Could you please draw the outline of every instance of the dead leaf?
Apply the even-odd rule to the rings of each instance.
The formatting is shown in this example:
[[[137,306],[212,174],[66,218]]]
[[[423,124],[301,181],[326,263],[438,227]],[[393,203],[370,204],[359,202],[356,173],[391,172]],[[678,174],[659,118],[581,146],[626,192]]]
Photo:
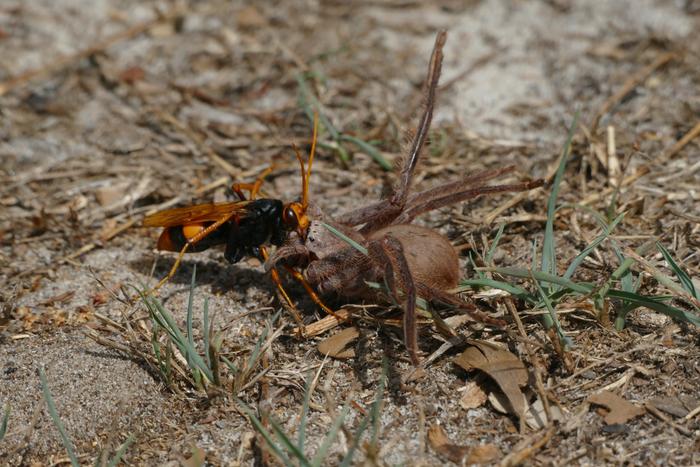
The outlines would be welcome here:
[[[502,454],[497,446],[493,444],[482,444],[484,445],[475,446],[470,453],[465,463],[468,464],[489,464],[494,462],[498,459],[502,457]]]
[[[467,446],[462,446],[456,445],[451,442],[443,428],[438,424],[432,424],[427,433],[429,443],[435,452],[453,462],[461,464],[462,460],[468,455],[471,450],[471,448]]]
[[[75,294],[75,290],[70,290],[51,297],[38,304],[45,306],[51,306],[59,304],[65,304],[71,301]]]
[[[435,423],[428,429],[428,440],[433,450],[439,455],[457,464],[480,464],[491,463],[501,457],[501,453],[497,446],[490,444],[486,444],[472,447],[453,444],[447,435],[445,431],[439,424]]]
[[[527,383],[528,375],[523,363],[513,354],[490,343],[482,341],[470,340],[471,347],[467,348],[462,354],[455,358],[454,362],[466,370],[477,369],[485,373],[495,381],[506,396],[510,406],[509,411],[521,418],[525,413],[527,405],[520,387]]]
[[[535,430],[541,429],[548,425],[549,421],[541,399],[538,397],[530,406],[526,414],[525,420],[529,427]],[[564,414],[559,406],[550,403],[549,410],[553,421],[562,422],[565,418]]]
[[[145,77],[145,73],[144,69],[138,66],[133,66],[125,69],[119,74],[119,80],[127,84],[132,85],[138,81],[142,81]]]
[[[501,392],[495,391],[488,394],[488,400],[496,411],[503,414],[512,414],[513,412],[512,405],[509,400],[507,396]],[[524,394],[521,395],[523,407],[527,408],[527,400]]]
[[[609,391],[602,391],[589,397],[588,402],[608,408],[609,412],[604,418],[604,422],[609,425],[614,424],[622,424],[645,413],[644,408],[635,405],[615,394]]]
[[[201,467],[205,465],[206,455],[205,451],[197,446],[192,446],[191,450],[192,454],[190,458],[185,459],[182,463],[184,467]]]
[[[346,349],[347,346],[353,341],[359,337],[359,333],[356,327],[352,327],[345,329],[319,343],[318,348],[319,352],[325,355],[340,359],[353,358],[355,355],[354,349]]]
[[[683,397],[671,396],[659,396],[647,402],[647,403],[664,412],[677,417],[685,417],[692,409],[698,405],[698,401],[688,396]]]
[[[102,207],[116,205],[126,194],[129,186],[129,182],[122,182],[101,187],[95,191],[95,195],[98,202]]]
[[[477,408],[484,404],[487,399],[487,395],[477,382],[473,381],[468,381],[464,387],[462,396],[460,398],[460,406],[466,410]]]
[[[246,28],[259,28],[263,27],[267,25],[267,21],[259,11],[254,6],[250,5],[239,10],[236,14],[236,22],[239,27],[243,29]]]

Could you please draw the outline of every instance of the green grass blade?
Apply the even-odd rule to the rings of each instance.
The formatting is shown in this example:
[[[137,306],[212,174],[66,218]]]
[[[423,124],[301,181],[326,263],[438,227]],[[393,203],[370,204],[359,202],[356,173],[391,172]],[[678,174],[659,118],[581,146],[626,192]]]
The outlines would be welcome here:
[[[494,272],[502,275],[525,278],[533,278],[540,282],[545,282],[561,286],[567,288],[571,291],[581,294],[590,294],[594,289],[594,285],[586,282],[576,282],[554,275],[540,271],[533,271],[522,268],[500,267],[492,268],[491,266],[486,268],[480,268],[483,270]]]
[[[321,111],[321,106],[317,99],[310,88],[303,73],[298,73],[294,76],[300,91],[299,98],[299,103],[307,115],[310,121],[313,121],[315,112],[319,117],[319,119],[322,126],[329,134],[332,139],[337,141],[339,138],[339,132],[331,123],[325,115]]]
[[[123,456],[129,447],[135,439],[135,435],[131,434],[119,448],[116,452],[114,457],[107,463],[108,467],[117,467]]]
[[[575,257],[567,269],[563,277],[567,279],[571,278],[578,267],[588,255],[610,235],[617,225],[621,222],[625,215],[625,213],[621,213],[609,224],[604,227],[604,231],[599,235]]]
[[[238,374],[240,371],[238,367],[226,357],[222,355],[221,358],[227,366],[232,373],[234,375]]]
[[[197,386],[201,386],[201,375],[197,370],[197,366],[194,361],[195,359],[194,354],[197,353],[194,341],[193,322],[194,294],[196,279],[196,263],[193,268],[188,299],[186,318],[187,342],[187,352],[185,355],[188,365],[192,372],[193,377]]]
[[[172,315],[167,311],[159,301],[151,297],[147,297],[147,303],[150,303],[153,310],[152,314],[158,321],[160,325],[168,334],[171,340],[181,352],[184,357],[187,351],[187,340],[185,336],[181,331]]]
[[[389,171],[393,169],[392,164],[387,161],[384,157],[379,150],[370,144],[360,139],[350,135],[342,134],[340,137],[341,141],[345,141],[353,143],[370,156],[374,160],[379,164],[382,169]]]
[[[577,127],[579,116],[579,112],[577,111],[568,132],[568,136],[562,151],[559,165],[556,171],[547,205],[547,219],[545,229],[542,256],[541,271],[556,275],[556,260],[554,230],[554,223],[556,208],[556,203],[559,192],[560,186],[569,155],[574,134]]]
[[[359,424],[357,429],[354,434],[353,440],[350,446],[339,467],[347,467],[350,465],[361,440],[366,430],[370,423],[371,419],[370,413],[367,416],[363,417]]]
[[[641,276],[637,276],[635,281],[632,272],[627,268],[619,278],[622,291],[632,293],[636,293],[641,283]],[[614,325],[616,330],[621,331],[624,327],[627,314],[639,306],[634,303],[632,303],[622,299],[620,309],[617,311]],[[626,259],[619,247],[613,243],[614,251],[621,265],[624,263]],[[609,284],[606,284],[609,291],[610,287]]]
[[[528,291],[515,285],[505,282],[492,279],[478,279],[471,279],[460,281],[460,287],[457,291],[462,291],[472,287],[488,287],[505,291],[516,297],[532,302],[537,302]]]
[[[533,276],[533,281],[547,310],[557,332],[560,341],[563,347],[568,350],[573,347],[573,341],[569,337],[565,335],[557,316],[556,312],[553,307],[549,298],[541,286],[539,281],[534,279]]]
[[[342,425],[349,412],[350,408],[349,404],[346,403],[341,411],[340,415],[337,417],[327,435],[324,439],[318,451],[311,462],[311,465],[315,467],[320,467],[323,463],[328,455],[328,451],[336,439]]]
[[[371,424],[373,428],[372,440],[373,452],[376,452],[376,445],[378,437],[380,416],[388,370],[388,364],[385,357],[383,360],[382,374],[380,378],[375,397],[369,412],[360,422],[357,429],[354,434],[353,440],[342,462],[339,467],[347,467],[351,464],[356,451],[368,426]]]
[[[208,368],[212,368],[212,363],[210,355],[210,336],[209,313],[209,302],[208,297],[205,297],[204,305],[203,310],[203,322],[202,326],[203,334],[204,348],[205,362]]]
[[[187,337],[180,329],[176,321],[170,312],[166,310],[162,303],[153,297],[143,296],[144,302],[149,310],[149,314],[168,335],[169,339],[177,348],[181,354],[186,359],[196,385],[201,385],[201,377],[202,375],[211,382],[214,378],[212,371],[197,351],[193,339],[193,325],[192,321],[194,289],[195,269],[190,289],[190,296],[188,300],[187,321]]]
[[[310,467],[311,465],[309,461],[306,457],[302,450],[299,449],[285,432],[279,423],[271,417],[269,417],[269,421],[272,426],[274,432],[278,439],[286,450],[299,460],[300,465],[306,467]]]
[[[271,331],[271,323],[267,323],[263,331],[260,336],[256,342],[255,346],[248,359],[244,368],[244,371],[248,372],[252,370],[256,363],[262,351],[262,347],[264,343]]]
[[[0,440],[1,442],[7,431],[8,423],[9,421],[10,409],[9,405],[6,405],[4,411],[4,415],[2,421],[1,423],[0,421]]]
[[[482,271],[478,270],[478,266],[475,261],[473,255],[472,251],[469,251],[468,255],[468,259],[470,264],[474,270],[478,278],[487,278],[486,274]]]
[[[374,403],[370,412],[370,416],[372,423],[372,432],[371,441],[372,451],[377,454],[378,451],[378,445],[381,419],[380,419],[383,402],[383,398],[384,390],[387,384],[388,379],[389,367],[388,359],[385,356],[382,361],[382,373],[379,386],[377,392]]]
[[[490,246],[484,259],[485,265],[491,265],[493,256],[494,256],[497,247],[503,234],[505,228],[505,224],[501,224],[498,229],[493,241]]]
[[[72,443],[69,438],[62,422],[59,416],[48,385],[44,368],[40,366],[39,373],[44,398],[48,408],[52,421],[58,430],[65,449],[73,467],[79,467],[80,464],[74,451]]]
[[[327,229],[334,235],[366,256],[368,255],[368,250],[364,247],[349,237],[332,226],[323,222],[321,224]]]
[[[699,299],[699,297],[691,278],[674,260],[670,253],[661,243],[657,242],[656,244],[657,248],[662,254],[672,270],[680,282],[682,287],[694,298]]]
[[[689,311],[674,307],[663,302],[674,297],[667,296],[645,296],[614,289],[608,291],[608,297],[624,300],[635,305],[645,307],[681,321],[693,324],[700,327],[700,316]]]
[[[311,392],[311,383],[312,385],[314,374],[310,370],[309,372],[305,386],[304,401],[303,401],[301,417],[300,416],[299,431],[297,445],[299,450],[303,452],[304,448],[305,440],[305,435],[306,425],[310,402]]]
[[[256,417],[252,410],[244,403],[241,400],[237,399],[240,407],[246,414],[256,430],[263,436],[268,446],[279,459],[287,466],[293,466],[292,462],[273,440],[272,436],[263,425],[261,421]]]

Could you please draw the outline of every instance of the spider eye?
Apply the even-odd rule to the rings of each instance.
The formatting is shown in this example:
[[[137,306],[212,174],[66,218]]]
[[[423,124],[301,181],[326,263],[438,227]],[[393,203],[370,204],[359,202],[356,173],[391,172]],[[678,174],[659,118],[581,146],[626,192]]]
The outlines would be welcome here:
[[[299,224],[299,220],[296,211],[290,206],[284,209],[282,218],[283,222],[287,227],[292,228],[296,228]]]

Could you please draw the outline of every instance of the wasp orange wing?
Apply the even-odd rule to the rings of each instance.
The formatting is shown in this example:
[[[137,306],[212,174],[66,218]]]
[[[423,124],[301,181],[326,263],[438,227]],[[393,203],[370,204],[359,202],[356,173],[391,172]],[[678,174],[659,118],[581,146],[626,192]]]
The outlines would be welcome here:
[[[245,217],[245,208],[249,201],[238,201],[234,202],[202,204],[170,209],[158,212],[148,216],[143,220],[143,225],[147,227],[170,227],[200,222],[215,222],[225,216],[235,212],[240,212],[239,217]]]

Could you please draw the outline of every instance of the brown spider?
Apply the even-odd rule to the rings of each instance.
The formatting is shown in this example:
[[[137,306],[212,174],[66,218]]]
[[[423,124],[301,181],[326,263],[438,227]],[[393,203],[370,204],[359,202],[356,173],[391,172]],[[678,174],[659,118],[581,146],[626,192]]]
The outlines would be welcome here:
[[[425,107],[400,174],[398,186],[390,197],[341,215],[334,219],[324,214],[315,206],[311,205],[308,212],[311,221],[305,237],[292,232],[285,243],[271,256],[265,265],[269,269],[278,263],[303,269],[304,278],[322,295],[334,294],[350,298],[377,299],[377,289],[370,287],[368,283],[386,283],[394,302],[403,304],[404,311],[403,324],[404,342],[414,365],[419,363],[417,338],[416,307],[417,297],[454,306],[468,313],[476,320],[500,326],[506,325],[503,321],[490,317],[449,291],[457,287],[460,276],[457,252],[446,237],[434,230],[410,223],[417,215],[488,193],[522,191],[541,186],[542,180],[506,185],[486,186],[482,183],[513,170],[513,166],[485,171],[417,193],[410,193],[412,177],[431,124],[437,86],[441,69],[446,32],[438,33],[433,50],[426,82]],[[366,249],[365,254],[328,229],[328,224]]]

